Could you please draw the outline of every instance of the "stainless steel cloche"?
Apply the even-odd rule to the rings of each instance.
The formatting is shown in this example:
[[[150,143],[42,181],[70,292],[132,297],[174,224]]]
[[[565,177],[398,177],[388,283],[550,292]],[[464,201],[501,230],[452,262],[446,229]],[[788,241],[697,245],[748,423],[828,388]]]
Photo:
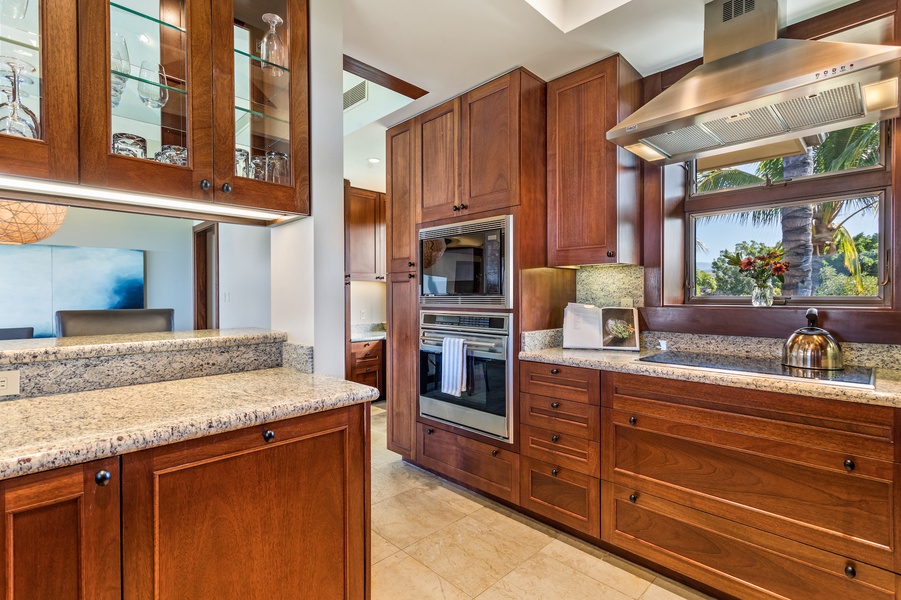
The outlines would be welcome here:
[[[805,369],[832,370],[843,370],[842,350],[839,344],[827,330],[817,327],[818,313],[817,308],[809,308],[806,313],[808,321],[808,326],[797,329],[787,340],[783,347],[782,364],[789,367]]]

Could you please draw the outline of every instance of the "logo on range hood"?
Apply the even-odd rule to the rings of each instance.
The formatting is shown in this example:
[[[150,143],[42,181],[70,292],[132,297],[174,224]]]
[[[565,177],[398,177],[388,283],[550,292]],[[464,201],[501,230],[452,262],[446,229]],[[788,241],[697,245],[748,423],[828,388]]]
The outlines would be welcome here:
[[[743,50],[717,58],[698,67],[609,131],[607,139],[652,163],[668,164],[732,153],[754,154],[758,147],[776,145],[775,152],[766,157],[757,152],[757,159],[802,152],[806,146],[820,143],[823,133],[899,116],[899,74],[901,70],[901,47],[892,46],[786,39],[772,39]],[[710,28],[711,11],[717,16],[734,0],[716,0],[707,5],[707,23]],[[776,0],[769,0],[768,29],[776,34]],[[743,26],[742,18],[752,24],[757,15],[749,13],[723,23],[722,27]],[[705,59],[710,41],[709,33],[705,42]],[[758,0],[758,6],[767,4]]]

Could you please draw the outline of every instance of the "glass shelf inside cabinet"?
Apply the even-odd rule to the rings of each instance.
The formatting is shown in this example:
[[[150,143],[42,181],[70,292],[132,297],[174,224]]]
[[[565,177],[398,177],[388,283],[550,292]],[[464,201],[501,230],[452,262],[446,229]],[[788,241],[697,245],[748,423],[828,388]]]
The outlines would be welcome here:
[[[41,130],[43,85],[42,76],[41,29],[40,17],[42,0],[0,0],[0,134],[43,140],[43,134]]]
[[[114,13],[120,12],[145,21],[150,24],[158,25],[175,30],[182,33],[186,33],[186,30],[181,26],[165,21],[158,17],[143,12],[140,8],[128,6],[127,4],[133,4],[146,9],[145,3],[136,3],[120,2],[118,3],[110,2],[111,12],[111,19],[115,18]]]

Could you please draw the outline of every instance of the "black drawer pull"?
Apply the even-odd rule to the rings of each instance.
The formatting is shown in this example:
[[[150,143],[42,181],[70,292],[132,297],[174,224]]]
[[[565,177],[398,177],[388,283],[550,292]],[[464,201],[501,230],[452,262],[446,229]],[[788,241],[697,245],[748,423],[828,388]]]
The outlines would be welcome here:
[[[635,416],[631,416],[629,419],[629,423],[634,426],[635,425],[637,424],[637,419]]]
[[[855,462],[851,459],[846,459],[843,464],[845,469],[850,472],[855,470],[856,466]]]
[[[845,575],[850,579],[854,579],[856,576],[856,569],[851,565],[847,565],[844,570]]]
[[[102,470],[97,472],[95,476],[95,483],[99,486],[103,487],[108,485],[111,481],[112,475],[108,470]]]
[[[493,457],[497,457],[499,453],[500,452],[496,449],[494,450],[492,450],[491,454]]]
[[[232,192],[232,186],[228,183],[224,183],[221,187],[222,192],[227,194]]]
[[[463,210],[468,208],[468,205],[464,204],[466,203],[461,203],[460,205],[460,209]]]
[[[201,189],[204,191],[209,191],[211,188],[211,182],[207,179],[203,179],[200,184]]]
[[[557,443],[559,440],[559,436],[557,435],[553,435],[551,439],[551,440],[553,443]]]
[[[551,408],[555,409],[559,408],[559,403],[557,402],[552,402],[551,404]]]
[[[371,343],[367,342],[365,344],[364,342],[364,347],[369,347]]]
[[[553,369],[551,369],[550,373],[553,374],[558,374],[559,372],[559,370],[555,368]]]
[[[460,210],[459,206],[455,205],[452,208],[453,211],[456,212]]]
[[[426,432],[427,432],[428,436],[429,435],[433,434],[434,430],[432,428],[428,428]]]
[[[554,469],[551,471],[551,475],[555,477],[559,476],[558,475],[558,469]]]
[[[638,497],[636,493],[633,493],[629,495],[629,501],[636,504]]]
[[[409,273],[408,276],[409,279],[412,279],[416,277],[416,275],[412,273]]]
[[[274,431],[270,430],[265,430],[262,434],[263,439],[268,443],[274,440],[275,439],[275,435]]]
[[[413,262],[408,262],[408,267],[414,267],[415,265],[415,263]]]

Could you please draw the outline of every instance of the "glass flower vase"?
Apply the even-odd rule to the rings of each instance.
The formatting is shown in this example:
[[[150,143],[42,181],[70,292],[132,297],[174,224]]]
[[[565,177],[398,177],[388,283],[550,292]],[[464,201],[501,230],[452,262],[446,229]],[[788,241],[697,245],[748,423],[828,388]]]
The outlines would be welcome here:
[[[767,282],[762,284],[754,283],[753,285],[751,294],[752,306],[757,307],[767,307],[772,306],[774,298],[774,289],[771,282]]]

